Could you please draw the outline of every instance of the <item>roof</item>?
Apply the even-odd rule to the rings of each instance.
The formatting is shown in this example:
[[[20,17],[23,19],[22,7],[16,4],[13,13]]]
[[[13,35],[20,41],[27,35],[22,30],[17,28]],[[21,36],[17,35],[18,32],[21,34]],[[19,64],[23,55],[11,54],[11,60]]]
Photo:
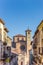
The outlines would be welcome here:
[[[0,17],[0,21],[4,26],[5,24],[1,18]]]
[[[32,45],[33,41],[32,40],[30,44]]]
[[[7,32],[9,32],[9,31],[5,26],[4,30]]]
[[[28,31],[31,32],[31,30],[29,29],[27,29],[26,32]]]
[[[43,19],[38,26],[37,28],[43,23]]]
[[[39,31],[38,29],[37,29],[34,34],[33,39],[35,36]]]
[[[18,34],[13,37],[27,37],[21,34]]]
[[[34,35],[33,38],[34,38],[36,34],[37,34],[39,30],[38,31],[39,26],[43,23],[43,20],[42,20],[39,25],[38,25]]]

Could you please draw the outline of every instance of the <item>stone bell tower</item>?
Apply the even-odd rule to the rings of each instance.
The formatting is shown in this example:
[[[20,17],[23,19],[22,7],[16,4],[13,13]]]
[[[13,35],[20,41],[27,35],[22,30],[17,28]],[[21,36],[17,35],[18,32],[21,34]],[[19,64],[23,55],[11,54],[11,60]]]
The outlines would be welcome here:
[[[26,32],[26,38],[27,50],[27,64],[29,64],[30,53],[31,49],[31,43],[30,45],[31,41],[31,30],[27,29]]]

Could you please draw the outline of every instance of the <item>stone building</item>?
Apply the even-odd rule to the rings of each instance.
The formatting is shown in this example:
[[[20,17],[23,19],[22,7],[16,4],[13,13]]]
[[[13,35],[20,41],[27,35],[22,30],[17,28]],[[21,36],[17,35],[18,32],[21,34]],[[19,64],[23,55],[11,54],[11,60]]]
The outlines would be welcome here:
[[[7,58],[7,52],[9,46],[11,49],[11,39],[12,38],[8,37],[8,32],[9,32],[5,25],[5,24],[1,18],[0,21],[0,48],[1,48],[0,52],[1,58],[0,56],[0,60],[2,63],[5,58],[6,56]],[[2,42],[2,43],[1,44],[1,42]],[[2,54],[3,54],[3,55],[2,56]]]
[[[0,40],[3,42],[8,42],[11,47],[11,39],[8,35],[8,31],[9,32],[7,28],[6,29],[5,24],[1,18],[0,21]],[[9,41],[10,41],[10,42],[9,43]]]
[[[33,58],[34,56],[33,61],[33,65],[43,65],[43,19],[40,24],[38,26],[33,37],[33,41],[32,45],[33,51]]]
[[[13,37],[13,41],[12,46],[13,47],[12,51],[18,55],[18,65],[29,65],[29,63],[30,59],[29,61],[31,49],[31,43],[30,45],[31,41],[31,30],[27,29],[29,30],[24,31],[26,32],[26,35],[25,36],[21,34],[16,35]]]

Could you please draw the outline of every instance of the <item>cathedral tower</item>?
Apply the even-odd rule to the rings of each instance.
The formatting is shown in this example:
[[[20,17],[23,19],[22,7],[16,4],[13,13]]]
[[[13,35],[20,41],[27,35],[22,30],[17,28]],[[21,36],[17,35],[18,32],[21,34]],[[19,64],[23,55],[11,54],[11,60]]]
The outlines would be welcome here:
[[[30,55],[31,49],[31,43],[30,45],[31,41],[31,30],[27,29],[26,32],[26,38],[27,50],[27,65],[29,62]]]

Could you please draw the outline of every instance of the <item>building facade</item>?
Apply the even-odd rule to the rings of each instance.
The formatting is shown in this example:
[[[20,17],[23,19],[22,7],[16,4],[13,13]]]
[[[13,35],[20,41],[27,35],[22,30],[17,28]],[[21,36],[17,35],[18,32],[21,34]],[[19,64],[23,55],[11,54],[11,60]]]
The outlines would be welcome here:
[[[25,31],[26,35],[26,36],[19,34],[13,37],[13,45],[12,43],[13,49],[13,53],[14,51],[17,55],[18,53],[18,65],[29,65],[29,63],[30,59],[29,61],[30,57],[31,46],[30,42],[31,44],[31,29],[30,31],[29,29]]]
[[[1,48],[0,53],[0,63],[3,62],[8,56],[8,51],[11,51],[7,49],[9,48],[8,47],[11,49],[11,39],[12,38],[8,37],[8,32],[9,32],[7,28],[6,29],[5,24],[1,18],[0,20],[0,50]],[[10,41],[10,42],[9,43],[9,41]],[[3,64],[4,63],[2,63],[2,64]]]
[[[36,30],[34,35],[33,38],[32,49],[33,47],[33,57],[34,57],[33,61],[33,65],[43,65],[43,19],[39,25],[38,24],[37,30]]]

